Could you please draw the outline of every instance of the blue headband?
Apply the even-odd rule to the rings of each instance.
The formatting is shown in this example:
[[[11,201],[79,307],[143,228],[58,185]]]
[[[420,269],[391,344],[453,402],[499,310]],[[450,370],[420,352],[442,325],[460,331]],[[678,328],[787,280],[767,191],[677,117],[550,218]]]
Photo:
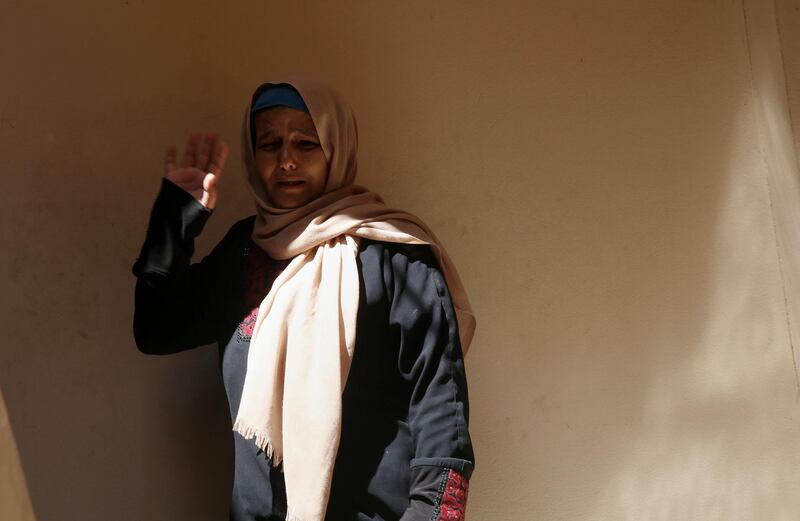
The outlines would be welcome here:
[[[257,95],[253,102],[251,110],[251,116],[265,109],[277,106],[284,106],[299,110],[309,114],[309,110],[303,99],[294,87],[285,83],[280,84],[272,85],[265,88]]]

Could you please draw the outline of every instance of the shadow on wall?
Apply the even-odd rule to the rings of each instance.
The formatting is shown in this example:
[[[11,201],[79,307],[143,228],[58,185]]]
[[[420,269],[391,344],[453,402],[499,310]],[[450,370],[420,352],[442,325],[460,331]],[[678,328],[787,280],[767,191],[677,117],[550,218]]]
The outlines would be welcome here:
[[[552,124],[535,135],[529,170],[514,170],[502,162],[482,171],[513,173],[513,187],[493,200],[497,175],[477,189],[502,210],[482,230],[498,244],[472,266],[502,267],[503,274],[487,276],[477,308],[482,333],[471,360],[474,414],[481,447],[471,513],[479,519],[787,519],[798,514],[798,503],[791,489],[797,482],[795,388],[764,168],[759,150],[740,6],[662,6],[649,12],[620,4],[614,12],[582,10],[572,19],[573,33],[587,56],[554,68],[543,66],[533,84],[561,78],[561,91],[526,95],[523,87],[499,96],[505,100],[537,99],[523,117]],[[507,84],[531,86],[512,76]]]
[[[2,304],[0,328],[26,345],[1,351],[0,373],[39,521],[71,519],[224,519],[231,477],[229,424],[213,348],[158,359],[137,354],[130,335],[132,276],[128,273],[146,225],[146,210],[156,191],[158,173],[142,175],[143,165],[160,165],[160,148],[197,126],[237,137],[242,97],[273,72],[314,77],[339,85],[355,106],[361,130],[361,182],[429,221],[457,263],[478,315],[478,334],[468,360],[477,463],[468,512],[473,520],[737,520],[798,518],[800,505],[789,485],[800,481],[792,372],[766,181],[756,135],[741,5],[683,1],[653,5],[627,0],[609,6],[583,0],[555,3],[508,1],[501,10],[481,3],[412,1],[399,4],[239,4],[223,9],[201,2],[191,14],[141,2],[94,5],[105,25],[83,22],[76,10],[45,12],[14,5],[9,19],[38,20],[32,33],[2,32],[0,44],[28,41],[27,56],[15,65],[23,86],[0,98],[2,139],[14,194],[6,209],[20,219],[1,223],[14,253],[0,260],[10,282],[7,294],[26,298]],[[203,253],[249,204],[233,159],[223,186],[229,191],[197,250]],[[219,67],[198,86],[197,69],[207,70],[209,60]],[[75,78],[57,90],[45,79]],[[212,24],[220,37],[209,39],[204,30]],[[287,20],[264,33],[264,22]],[[47,57],[58,46],[60,61]]]

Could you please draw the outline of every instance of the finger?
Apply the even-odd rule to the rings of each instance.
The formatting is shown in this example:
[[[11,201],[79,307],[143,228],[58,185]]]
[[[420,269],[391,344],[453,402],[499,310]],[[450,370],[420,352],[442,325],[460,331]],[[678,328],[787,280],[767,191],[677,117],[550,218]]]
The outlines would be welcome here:
[[[203,178],[203,188],[204,192],[200,202],[209,209],[213,209],[215,206],[217,197],[216,182],[216,175],[209,173]]]
[[[207,173],[203,179],[203,189],[208,192],[216,191],[216,176],[211,173]]]
[[[176,146],[172,145],[167,148],[165,158],[165,176],[171,172],[176,169],[176,161],[177,151]]]
[[[182,160],[181,167],[191,167],[195,166],[195,162],[198,145],[202,137],[202,133],[192,133],[189,137],[187,141]]]
[[[229,147],[223,140],[218,140],[214,150],[211,163],[207,171],[217,176],[221,174],[224,168],[229,152]]]
[[[207,133],[199,148],[195,164],[196,167],[204,171],[208,171],[209,160],[211,156],[211,153],[217,140],[217,135],[214,133]]]

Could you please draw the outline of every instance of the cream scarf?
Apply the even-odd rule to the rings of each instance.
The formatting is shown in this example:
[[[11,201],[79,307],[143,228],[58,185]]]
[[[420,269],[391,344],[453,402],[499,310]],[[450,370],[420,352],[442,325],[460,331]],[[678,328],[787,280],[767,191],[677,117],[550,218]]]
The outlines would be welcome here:
[[[243,390],[234,430],[254,441],[271,458],[273,465],[283,464],[288,506],[287,521],[324,521],[341,429],[341,400],[353,356],[359,295],[357,258],[359,238],[390,242],[431,245],[440,264],[455,305],[463,352],[469,348],[476,322],[457,271],[440,243],[423,221],[408,213],[387,208],[378,195],[353,184],[356,173],[357,128],[353,113],[333,89],[292,81],[308,107],[330,167],[324,195],[302,207],[288,210],[270,207],[256,169],[250,136],[250,105],[246,109],[242,131],[242,152],[248,183],[253,192],[258,213],[252,239],[274,259],[292,259],[260,305],[251,341]]]

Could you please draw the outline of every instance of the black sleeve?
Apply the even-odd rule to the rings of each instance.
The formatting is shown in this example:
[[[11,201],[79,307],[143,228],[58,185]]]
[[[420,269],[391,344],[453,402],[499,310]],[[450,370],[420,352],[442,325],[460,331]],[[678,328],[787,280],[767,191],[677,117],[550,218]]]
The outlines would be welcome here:
[[[168,354],[215,342],[219,325],[225,314],[220,308],[224,300],[219,295],[219,274],[226,244],[231,233],[200,263],[190,264],[194,249],[194,239],[199,235],[212,212],[199,203],[193,196],[168,180],[163,178],[162,186],[153,207],[145,241],[132,271],[138,278],[135,291],[134,338],[140,351],[150,354]]]
[[[430,248],[417,246],[404,248],[405,253],[392,255],[389,295],[391,295],[390,326],[399,330],[400,342],[399,369],[412,387],[408,419],[414,453],[411,463],[410,505],[401,521],[436,520],[443,510],[453,520],[463,520],[468,482],[474,467],[474,456],[468,429],[469,406],[466,376],[455,313],[447,285]]]

